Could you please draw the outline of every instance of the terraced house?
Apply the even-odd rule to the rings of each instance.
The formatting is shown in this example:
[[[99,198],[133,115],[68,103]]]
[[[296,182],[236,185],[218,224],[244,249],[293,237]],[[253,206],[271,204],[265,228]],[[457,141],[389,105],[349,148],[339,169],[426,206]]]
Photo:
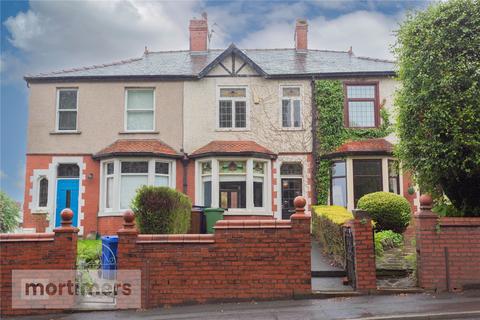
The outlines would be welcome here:
[[[293,37],[295,47],[283,49],[240,49],[233,44],[225,49],[208,49],[208,25],[206,18],[190,20],[190,49],[183,51],[144,52],[142,57],[113,63],[24,77],[30,89],[29,125],[24,212],[24,229],[49,230],[60,224],[59,211],[68,206],[75,212],[74,223],[83,234],[98,232],[103,234],[116,232],[122,223],[121,213],[128,208],[137,187],[146,184],[172,187],[187,194],[196,205],[228,208],[227,219],[263,216],[280,219],[289,217],[295,196],[303,194],[310,205],[315,202],[314,174],[315,170],[316,120],[322,113],[315,103],[315,79],[342,79],[345,90],[345,127],[375,128],[381,124],[380,108],[391,109],[395,84],[393,62],[357,57],[351,51],[310,50],[307,44],[307,22],[298,19]],[[409,182],[393,169],[392,146],[396,138],[392,134],[384,139],[348,142],[330,155],[333,165],[329,201],[352,209],[360,196],[371,191],[382,190],[406,194]]]

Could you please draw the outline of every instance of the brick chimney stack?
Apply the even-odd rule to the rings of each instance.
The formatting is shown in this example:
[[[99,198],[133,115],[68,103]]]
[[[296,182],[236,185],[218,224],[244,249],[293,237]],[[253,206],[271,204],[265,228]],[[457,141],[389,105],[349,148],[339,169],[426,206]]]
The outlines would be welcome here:
[[[307,51],[308,47],[308,39],[307,35],[308,31],[308,24],[306,20],[304,19],[297,19],[296,23],[295,32],[295,47],[297,51]]]
[[[197,19],[195,18],[190,21],[189,29],[190,33],[190,51],[193,53],[201,53],[207,51],[208,35],[208,29],[207,16],[204,12],[201,19]]]

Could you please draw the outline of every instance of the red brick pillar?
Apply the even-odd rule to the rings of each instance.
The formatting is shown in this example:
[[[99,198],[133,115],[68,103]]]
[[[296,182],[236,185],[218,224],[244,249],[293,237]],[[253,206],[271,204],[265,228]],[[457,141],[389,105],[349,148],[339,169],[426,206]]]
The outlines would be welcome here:
[[[74,287],[75,282],[76,270],[77,246],[78,235],[79,229],[72,226],[73,211],[68,208],[62,210],[61,215],[61,226],[52,230],[55,234],[54,239],[54,244],[56,249],[48,258],[56,261],[54,269],[65,270],[72,270],[61,273],[61,280],[66,282],[70,281]],[[67,309],[71,308],[75,305],[76,299],[75,295],[55,295],[55,304],[58,305],[58,309]]]
[[[142,270],[142,256],[138,250],[138,247],[136,243],[138,234],[134,221],[135,217],[133,212],[130,210],[125,210],[123,217],[124,221],[122,230],[121,228],[117,233],[118,237],[117,262],[117,282],[128,282],[132,279],[128,279],[129,274],[122,273],[123,270]],[[130,297],[125,295],[117,295],[117,308],[127,308],[130,304]],[[145,296],[143,293],[145,281],[144,280],[145,276],[142,271],[142,282],[141,280],[142,288],[142,295],[141,299],[142,308],[146,307],[143,300]]]
[[[435,241],[437,237],[436,232],[436,228],[438,221],[438,215],[431,211],[432,205],[432,198],[428,195],[422,195],[420,198],[420,211],[416,212],[414,216],[415,220],[416,243],[417,259],[417,273],[419,286],[425,289],[446,288],[446,284],[443,277],[438,277],[438,273],[439,269],[443,269],[441,275],[445,274],[444,268],[445,264],[443,260],[443,254],[434,254]]]
[[[350,227],[351,225],[354,240],[355,262],[356,288],[357,291],[368,292],[376,291],[376,270],[373,233],[371,219],[367,212],[360,210],[353,210],[354,219],[350,221]]]
[[[292,233],[298,240],[298,251],[301,252],[299,264],[300,271],[298,275],[302,278],[298,279],[300,285],[296,289],[294,293],[296,295],[300,295],[311,294],[311,243],[310,230],[311,216],[309,213],[305,214],[306,198],[299,196],[294,199],[295,213],[290,218],[293,231]]]

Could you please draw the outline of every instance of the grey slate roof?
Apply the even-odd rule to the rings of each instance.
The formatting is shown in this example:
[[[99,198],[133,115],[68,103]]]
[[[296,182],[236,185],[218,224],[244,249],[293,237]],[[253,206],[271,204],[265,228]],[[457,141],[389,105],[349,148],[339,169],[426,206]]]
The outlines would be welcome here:
[[[213,49],[204,54],[193,54],[188,51],[174,51],[150,52],[141,57],[113,63],[73,69],[35,75],[25,77],[26,80],[68,79],[139,78],[199,78],[203,76],[202,70],[206,71],[211,69],[218,61],[220,55],[224,56],[227,51],[237,52],[247,56],[266,77],[296,77],[340,75],[393,75],[395,71],[395,64],[391,61],[361,57],[357,57],[349,52],[343,51],[309,50],[305,52],[298,52],[294,49],[248,49],[240,50],[233,44],[225,50]]]

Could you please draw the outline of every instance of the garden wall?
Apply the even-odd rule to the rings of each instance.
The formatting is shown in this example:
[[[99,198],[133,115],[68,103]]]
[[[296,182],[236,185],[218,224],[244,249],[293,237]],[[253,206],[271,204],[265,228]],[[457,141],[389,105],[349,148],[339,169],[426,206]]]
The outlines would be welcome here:
[[[473,287],[480,288],[480,218],[460,218],[440,217],[431,211],[432,201],[429,196],[424,195],[420,198],[421,210],[415,214],[416,226],[418,266],[418,278],[420,287],[430,290],[441,291],[456,291]]]
[[[74,228],[67,224],[60,228],[56,228],[53,233],[13,234],[0,234],[0,312],[1,316],[35,314],[58,312],[73,305],[74,301],[74,296],[66,296],[63,298],[55,297],[58,301],[59,309],[28,309],[16,308],[12,309],[12,270],[36,270],[40,269],[55,270],[75,270],[77,247],[77,237],[78,229]],[[72,281],[75,282],[74,273],[72,273]]]
[[[142,271],[142,308],[149,308],[166,305],[190,303],[202,303],[212,301],[236,301],[250,299],[271,299],[290,298],[311,293],[310,228],[310,215],[304,215],[305,198],[303,204],[289,220],[225,220],[217,222],[214,234],[208,235],[189,234],[185,235],[139,235],[134,227],[133,218],[126,215],[124,229],[118,231],[119,238],[118,257],[119,269],[136,269]]]

